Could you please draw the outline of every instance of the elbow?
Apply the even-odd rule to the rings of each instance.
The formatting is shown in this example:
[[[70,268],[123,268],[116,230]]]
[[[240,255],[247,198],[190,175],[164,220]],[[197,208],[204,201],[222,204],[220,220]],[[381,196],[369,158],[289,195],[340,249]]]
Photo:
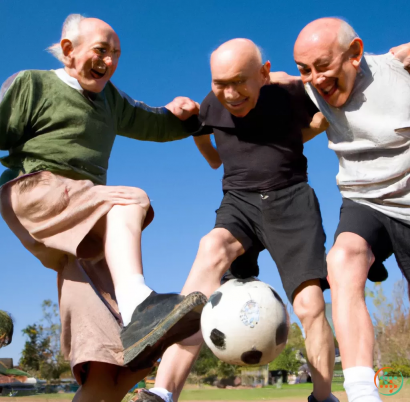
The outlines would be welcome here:
[[[216,170],[220,167],[222,163],[221,161],[216,161],[218,162],[209,162],[210,167],[215,170]]]

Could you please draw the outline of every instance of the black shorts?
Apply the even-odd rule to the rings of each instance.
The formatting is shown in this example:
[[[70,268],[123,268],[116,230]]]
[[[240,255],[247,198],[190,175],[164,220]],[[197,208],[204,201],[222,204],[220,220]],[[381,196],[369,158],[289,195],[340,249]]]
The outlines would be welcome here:
[[[295,290],[305,281],[316,279],[321,279],[322,290],[328,288],[325,249],[325,235],[318,200],[313,190],[307,183],[303,182],[284,189],[262,193],[242,191],[227,191],[217,212],[215,228],[223,228],[228,230],[243,246],[246,252],[235,260],[231,267],[232,274],[237,277],[257,276],[259,271],[257,263],[258,253],[266,248],[270,253],[278,268],[282,283],[288,298],[292,304]]]
[[[335,234],[335,242],[340,233],[346,232],[350,232],[358,235],[368,242],[375,257],[375,261],[371,269],[379,267],[384,261],[394,253],[398,264],[404,275],[409,282],[410,278],[410,226],[402,222],[390,217],[375,209],[348,199],[344,198],[341,208],[340,215],[340,221]]]

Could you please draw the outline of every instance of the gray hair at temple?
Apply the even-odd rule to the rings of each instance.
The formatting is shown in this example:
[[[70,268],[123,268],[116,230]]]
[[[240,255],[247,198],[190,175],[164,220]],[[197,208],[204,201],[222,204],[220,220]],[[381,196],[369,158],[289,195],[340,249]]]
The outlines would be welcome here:
[[[356,32],[351,25],[350,25],[345,21],[341,19],[339,19],[341,23],[340,28],[338,34],[338,38],[340,46],[344,49],[347,50],[354,39],[359,38],[359,36]]]
[[[62,39],[68,39],[75,45],[80,35],[80,23],[85,17],[79,14],[70,14],[65,20],[62,29],[61,39],[59,43],[56,43],[47,48],[48,53],[49,52],[60,61],[63,61],[63,54],[62,49],[60,43]]]

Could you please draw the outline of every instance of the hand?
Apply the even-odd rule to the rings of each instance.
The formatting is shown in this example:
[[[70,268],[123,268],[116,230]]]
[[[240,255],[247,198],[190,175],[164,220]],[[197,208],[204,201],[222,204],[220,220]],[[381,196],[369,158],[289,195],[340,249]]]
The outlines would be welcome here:
[[[315,130],[319,132],[320,133],[324,131],[329,127],[329,123],[321,112],[317,112],[313,117],[311,122],[310,124],[310,128]]]
[[[396,59],[400,60],[403,64],[406,71],[407,70],[410,74],[410,43],[407,43],[390,49],[390,53],[394,55]]]
[[[270,72],[269,77],[270,75],[270,83],[273,84],[288,84],[301,81],[301,78],[298,76],[291,76],[284,72]]]
[[[329,123],[321,112],[317,112],[313,117],[309,127],[307,128],[303,128],[302,131],[303,142],[305,143],[324,131],[329,127]]]
[[[193,115],[198,115],[199,111],[200,105],[189,98],[185,97],[176,97],[174,100],[165,106],[166,108],[182,121],[186,120]]]

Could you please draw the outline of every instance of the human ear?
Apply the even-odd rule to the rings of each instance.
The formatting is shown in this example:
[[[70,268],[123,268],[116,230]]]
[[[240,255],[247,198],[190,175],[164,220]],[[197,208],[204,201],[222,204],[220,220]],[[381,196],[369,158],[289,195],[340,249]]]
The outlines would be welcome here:
[[[364,49],[363,42],[360,38],[355,38],[351,43],[348,51],[350,60],[354,68],[358,68],[360,64],[363,54]]]
[[[71,41],[68,39],[63,39],[60,44],[62,49],[63,55],[66,57],[68,57],[73,50],[73,46]]]
[[[270,61],[266,61],[264,65],[261,68],[261,73],[263,77],[264,80],[267,80],[267,82],[270,82],[270,78],[269,76],[271,65]]]

